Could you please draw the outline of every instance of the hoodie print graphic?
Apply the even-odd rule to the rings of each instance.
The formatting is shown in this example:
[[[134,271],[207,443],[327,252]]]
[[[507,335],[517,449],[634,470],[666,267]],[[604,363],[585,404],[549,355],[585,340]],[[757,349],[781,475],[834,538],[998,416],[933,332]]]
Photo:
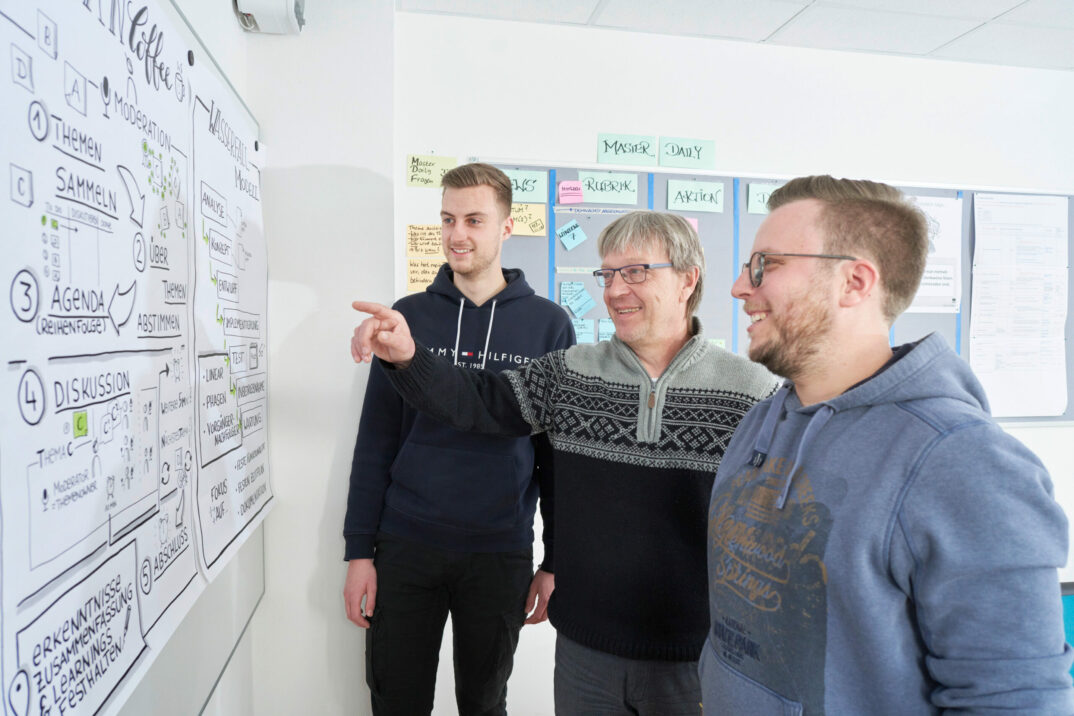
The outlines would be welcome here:
[[[815,500],[808,474],[785,457],[768,457],[760,468],[745,464],[731,479],[718,483],[710,505],[708,528],[711,554],[710,591],[723,593],[718,601],[724,609],[712,619],[712,642],[719,658],[739,672],[762,683],[779,693],[802,703],[808,713],[824,713],[824,679],[827,627],[827,578],[824,555],[832,524],[830,508]],[[778,508],[784,487],[793,476],[793,487],[782,509]]]

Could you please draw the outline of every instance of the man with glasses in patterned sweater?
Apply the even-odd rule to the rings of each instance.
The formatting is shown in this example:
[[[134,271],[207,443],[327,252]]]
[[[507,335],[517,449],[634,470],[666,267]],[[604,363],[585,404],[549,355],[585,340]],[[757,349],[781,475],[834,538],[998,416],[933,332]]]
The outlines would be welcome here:
[[[697,663],[708,626],[705,593],[706,513],[714,473],[735,428],[750,407],[776,390],[778,379],[759,366],[705,341],[696,317],[705,273],[704,257],[697,234],[681,216],[638,210],[618,218],[601,233],[598,244],[603,267],[594,273],[616,330],[612,340],[553,352],[518,369],[501,373],[460,369],[416,346],[403,316],[379,304],[356,302],[353,308],[372,315],[355,330],[351,352],[357,362],[379,358],[391,383],[409,403],[458,429],[517,436],[545,432],[552,442],[556,471],[556,584],[548,615],[557,632],[555,686],[556,713],[697,714],[700,697]]]

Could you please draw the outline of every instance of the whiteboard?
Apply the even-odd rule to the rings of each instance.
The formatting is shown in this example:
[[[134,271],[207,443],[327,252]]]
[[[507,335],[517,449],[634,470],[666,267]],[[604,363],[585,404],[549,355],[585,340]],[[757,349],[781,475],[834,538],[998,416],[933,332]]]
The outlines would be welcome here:
[[[0,2],[0,29],[5,67],[0,77],[0,129],[6,200],[0,202],[5,247],[0,262],[9,304],[0,308],[3,373],[0,386],[0,656],[5,713],[22,714],[113,712],[118,709],[196,599],[267,512],[273,500],[267,467],[267,267],[261,215],[260,174],[263,158],[255,122],[171,4],[157,1]]]

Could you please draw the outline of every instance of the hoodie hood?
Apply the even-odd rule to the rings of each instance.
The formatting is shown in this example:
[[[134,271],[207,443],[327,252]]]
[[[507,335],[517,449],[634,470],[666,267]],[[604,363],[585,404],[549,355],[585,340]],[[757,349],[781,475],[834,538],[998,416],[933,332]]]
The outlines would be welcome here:
[[[788,380],[772,398],[756,407],[764,412],[764,418],[753,447],[749,463],[759,468],[768,456],[777,424],[791,411],[804,415],[811,415],[805,428],[798,434],[794,454],[795,470],[788,475],[776,505],[777,509],[783,509],[795,476],[808,461],[810,444],[830,419],[838,413],[854,409],[940,398],[951,399],[987,413],[989,408],[985,391],[966,363],[950,351],[940,334],[933,333],[915,344],[904,356],[856,386],[832,399],[803,407],[793,390],[793,383]]]

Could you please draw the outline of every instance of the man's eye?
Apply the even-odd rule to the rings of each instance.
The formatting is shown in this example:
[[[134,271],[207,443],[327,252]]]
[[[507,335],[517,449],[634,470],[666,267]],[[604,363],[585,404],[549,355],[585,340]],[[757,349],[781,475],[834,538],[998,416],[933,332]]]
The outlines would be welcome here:
[[[625,273],[626,273],[632,278],[636,278],[643,274],[645,270],[644,268],[636,267],[625,269]]]

